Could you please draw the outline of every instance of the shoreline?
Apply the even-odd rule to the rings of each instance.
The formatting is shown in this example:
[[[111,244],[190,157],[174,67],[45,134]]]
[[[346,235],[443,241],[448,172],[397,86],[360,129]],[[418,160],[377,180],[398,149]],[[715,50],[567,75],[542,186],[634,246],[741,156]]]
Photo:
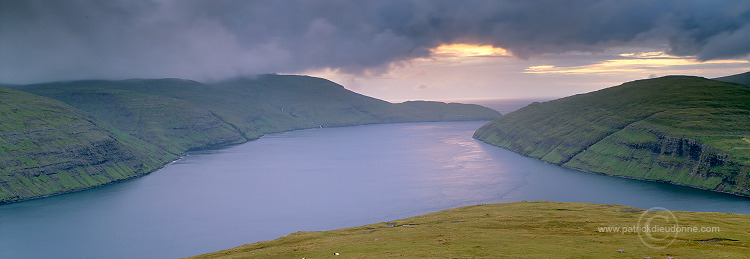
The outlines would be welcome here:
[[[307,127],[305,128],[301,128],[265,133],[256,138],[250,139],[243,142],[215,145],[210,145],[185,151],[176,158],[170,161],[164,163],[158,167],[150,171],[130,177],[109,182],[104,184],[92,186],[85,188],[71,190],[62,192],[58,192],[41,196],[32,197],[11,201],[0,201],[0,206],[44,198],[89,190],[110,185],[124,182],[143,177],[151,174],[163,168],[184,158],[190,151],[212,150],[226,148],[237,145],[245,144],[249,142],[257,140],[269,134],[276,134],[301,130],[319,129],[316,127]],[[319,128],[331,128],[350,127],[371,125],[384,124],[415,123],[425,123],[448,122],[470,122],[474,121],[479,122],[488,122],[491,120],[453,120],[449,121],[422,121],[400,122],[370,123],[366,124],[348,125],[324,127]]]
[[[626,179],[630,179],[644,181],[660,183],[668,184],[678,186],[688,187],[694,189],[714,192],[733,196],[737,197],[746,198],[750,201],[750,195],[745,195],[745,194],[722,191],[705,188],[678,183],[667,181],[642,178],[628,176],[618,175],[596,172],[578,168],[567,166],[557,164],[542,160],[542,159],[526,155],[504,147],[496,146],[490,143],[484,141],[480,139],[474,138],[475,139],[496,148],[501,148],[526,157],[532,158],[544,163],[549,164],[582,172],[587,173],[606,176],[615,177]]]

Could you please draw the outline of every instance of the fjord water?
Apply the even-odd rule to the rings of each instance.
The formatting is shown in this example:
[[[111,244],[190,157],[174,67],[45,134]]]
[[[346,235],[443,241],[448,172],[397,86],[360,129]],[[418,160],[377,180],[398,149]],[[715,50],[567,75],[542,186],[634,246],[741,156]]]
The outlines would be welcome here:
[[[222,149],[193,152],[149,176],[88,191],[0,206],[0,258],[171,258],[211,252],[253,242],[272,239],[297,231],[326,230],[382,222],[466,205],[527,200],[542,200],[620,204],[642,208],[663,207],[671,210],[714,211],[750,214],[750,199],[671,185],[590,174],[543,163],[472,139],[472,133],[485,122],[391,124],[305,130],[269,135],[258,140]]]

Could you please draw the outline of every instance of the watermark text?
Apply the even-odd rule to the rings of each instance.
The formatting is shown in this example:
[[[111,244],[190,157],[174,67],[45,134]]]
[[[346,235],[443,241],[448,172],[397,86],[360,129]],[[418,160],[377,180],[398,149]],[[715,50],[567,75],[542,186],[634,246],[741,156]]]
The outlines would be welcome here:
[[[642,213],[636,225],[628,226],[612,226],[598,227],[597,231],[601,233],[619,233],[623,234],[632,233],[637,233],[639,239],[647,247],[655,249],[661,249],[670,246],[677,238],[680,233],[712,233],[721,232],[721,228],[717,227],[705,226],[701,227],[695,226],[684,226],[680,225],[678,220],[674,214],[670,210],[660,207],[655,207],[647,210]]]
[[[621,234],[632,233],[646,232],[657,233],[710,233],[721,232],[721,227],[702,227],[676,226],[677,225],[669,226],[640,226],[634,225],[632,226],[618,226],[598,227],[598,232],[607,233],[623,233]]]

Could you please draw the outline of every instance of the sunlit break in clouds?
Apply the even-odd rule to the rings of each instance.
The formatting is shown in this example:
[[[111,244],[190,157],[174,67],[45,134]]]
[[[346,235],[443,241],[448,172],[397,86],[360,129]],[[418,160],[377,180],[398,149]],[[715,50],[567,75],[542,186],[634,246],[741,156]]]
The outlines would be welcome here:
[[[455,44],[450,44],[446,45],[441,45],[430,50],[430,56],[463,57],[482,57],[505,56],[511,56],[510,52],[504,49],[488,45]]]
[[[456,1],[387,0],[377,1],[300,0],[278,1],[128,0],[14,1],[0,0],[0,82],[21,84],[60,80],[148,78],[176,77],[208,82],[264,73],[306,74],[328,78],[360,93],[389,100],[424,99],[514,98],[558,97],[591,91],[637,79],[674,74],[716,77],[750,71],[750,1],[629,1],[611,0],[547,1],[498,1],[480,0]]]
[[[670,72],[673,74],[678,74],[683,71],[717,68],[723,67],[715,65],[727,65],[747,68],[750,63],[748,60],[721,60],[699,61],[692,57],[681,57],[668,55],[663,52],[649,52],[645,53],[626,53],[620,54],[617,58],[603,61],[593,64],[578,66],[561,67],[550,65],[531,66],[526,69],[525,73],[536,73],[540,74],[549,73],[572,74],[613,73],[645,73],[653,71]]]

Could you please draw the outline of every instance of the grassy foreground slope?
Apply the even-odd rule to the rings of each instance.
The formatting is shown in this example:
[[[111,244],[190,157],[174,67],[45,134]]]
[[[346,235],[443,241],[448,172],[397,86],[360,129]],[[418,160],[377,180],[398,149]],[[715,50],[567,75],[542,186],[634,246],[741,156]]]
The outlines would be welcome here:
[[[642,242],[638,232],[621,229],[614,231],[616,227],[631,227],[637,225],[642,216],[656,219],[651,222],[654,226],[669,227],[668,222],[658,219],[665,214],[647,213],[640,209],[616,205],[550,202],[517,202],[510,203],[472,206],[448,210],[390,222],[322,232],[299,232],[274,240],[249,244],[193,258],[442,258],[746,258],[750,251],[750,215],[697,212],[673,212],[680,227],[699,228],[697,232],[653,234],[654,239],[644,238]],[[664,246],[663,250],[650,248],[646,243],[652,246]]]
[[[476,131],[474,137],[491,144],[556,164],[599,173],[661,181],[742,195],[750,195],[750,86],[688,76],[668,76],[660,78],[635,81],[590,93],[572,96],[543,103],[535,103],[490,122]]]
[[[61,102],[31,94],[0,87],[0,158],[0,203],[4,203],[85,189],[146,174],[162,166],[164,162],[176,158],[176,156],[165,154],[158,148],[111,127],[80,111]]]

